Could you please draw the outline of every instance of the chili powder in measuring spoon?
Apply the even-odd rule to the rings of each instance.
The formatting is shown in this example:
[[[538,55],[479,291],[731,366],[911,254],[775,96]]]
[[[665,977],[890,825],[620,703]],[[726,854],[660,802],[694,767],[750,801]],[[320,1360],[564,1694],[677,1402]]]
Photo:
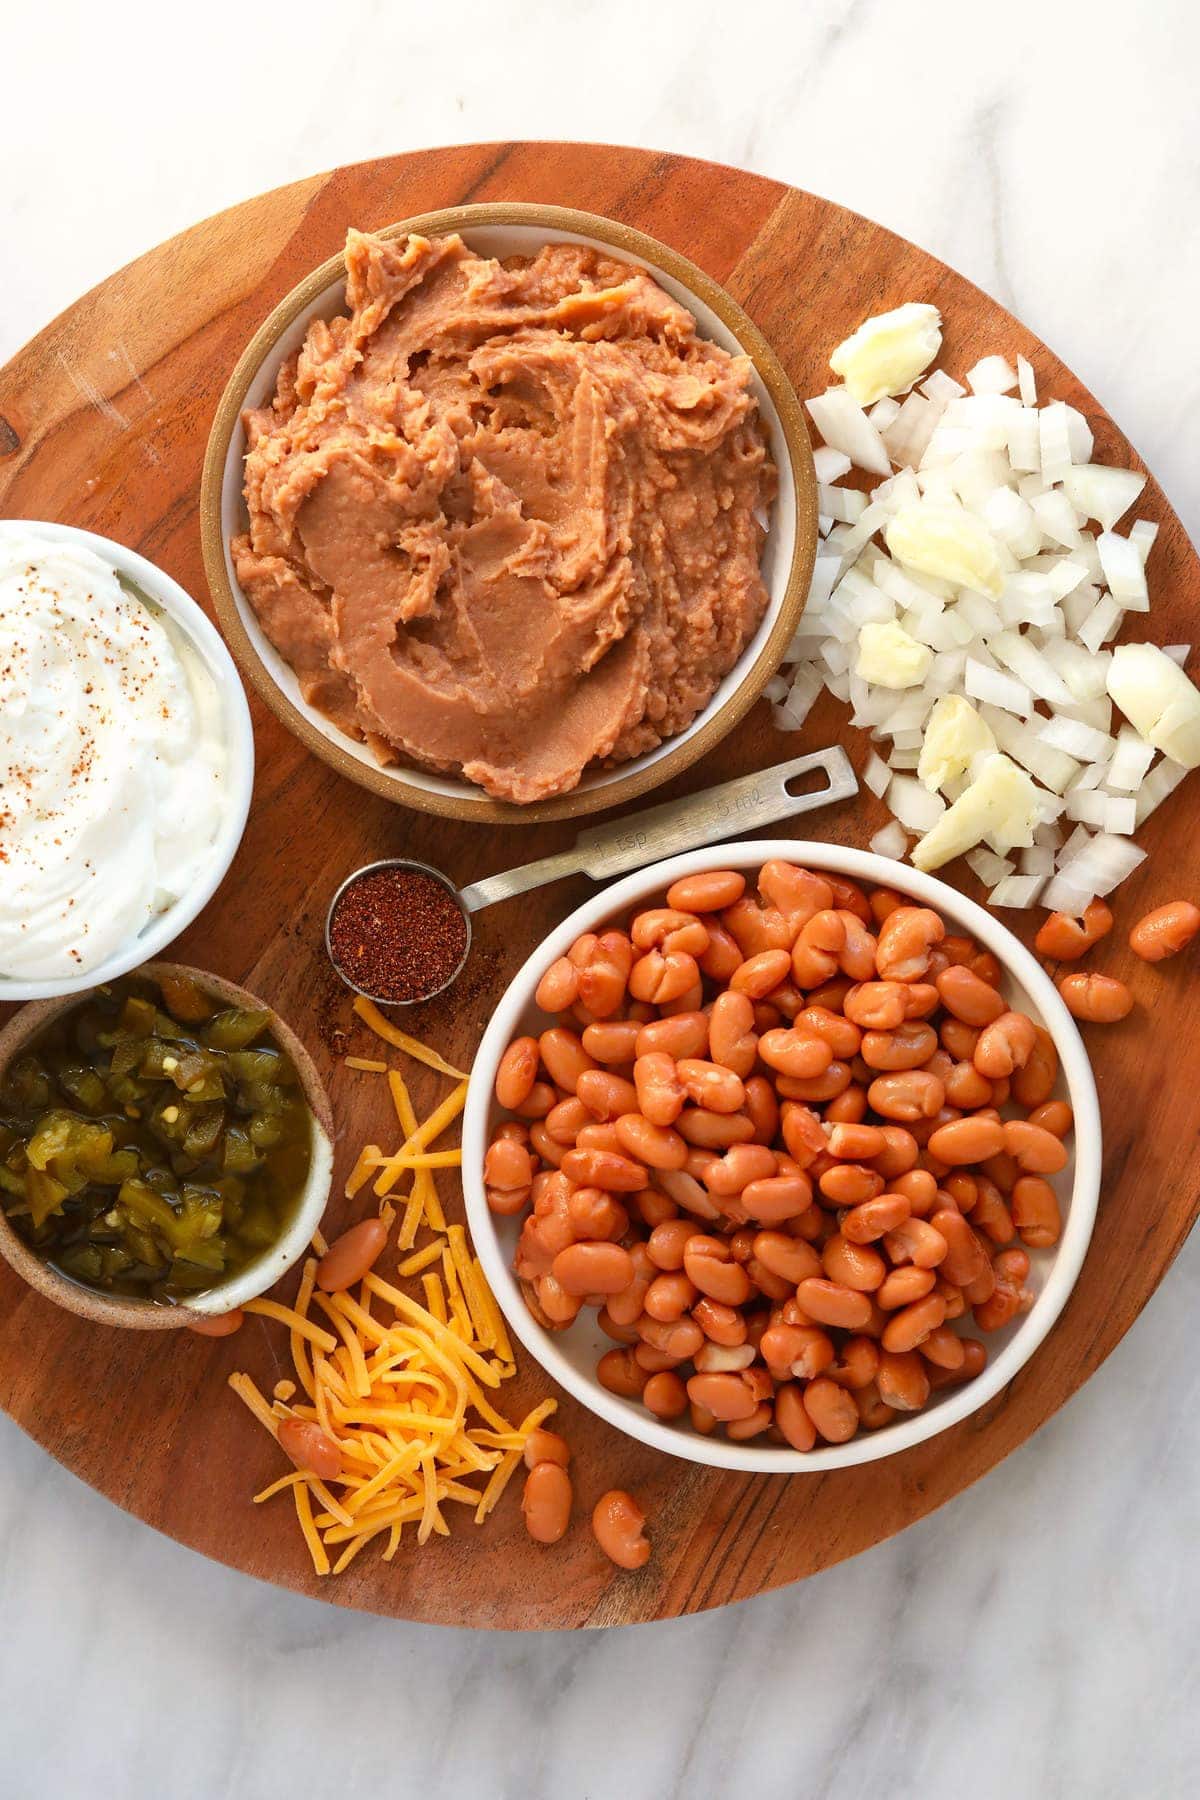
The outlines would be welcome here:
[[[327,932],[332,960],[352,986],[377,1001],[396,1005],[433,997],[453,979],[462,964],[468,944],[467,922],[451,890],[434,875],[415,868],[383,867],[352,878],[334,902]]]

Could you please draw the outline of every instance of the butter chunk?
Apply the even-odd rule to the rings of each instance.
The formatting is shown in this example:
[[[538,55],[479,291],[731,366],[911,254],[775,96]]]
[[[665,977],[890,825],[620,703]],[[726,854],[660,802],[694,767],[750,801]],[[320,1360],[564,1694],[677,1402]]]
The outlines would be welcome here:
[[[938,822],[913,848],[912,861],[916,868],[930,872],[985,840],[999,852],[1030,845],[1042,815],[1038,791],[1030,776],[1005,754],[997,753],[984,759],[973,782],[942,816]]]
[[[945,694],[935,705],[926,726],[917,769],[918,778],[929,791],[934,792],[956,778],[968,773],[975,761],[994,752],[998,746],[990,728],[969,700],[959,695]]]
[[[934,360],[941,346],[941,316],[936,306],[910,302],[883,314],[868,318],[854,333],[836,348],[830,358],[831,369],[842,378],[852,397],[860,406],[868,406],[884,397],[904,393]]]
[[[856,672],[860,678],[873,685],[891,689],[904,689],[920,685],[928,673],[933,657],[932,650],[920,643],[894,620],[886,622],[868,622],[862,626],[859,637]]]
[[[901,507],[887,526],[885,536],[890,554],[906,568],[997,599],[1004,589],[1004,571],[997,542],[985,525],[963,506],[951,502],[922,499]]]

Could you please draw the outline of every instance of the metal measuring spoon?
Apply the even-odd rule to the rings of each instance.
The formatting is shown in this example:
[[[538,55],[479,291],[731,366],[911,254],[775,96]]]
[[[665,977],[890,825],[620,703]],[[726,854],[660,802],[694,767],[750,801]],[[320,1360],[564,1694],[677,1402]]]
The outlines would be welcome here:
[[[325,943],[333,967],[352,990],[382,1005],[421,1004],[445,991],[464,969],[472,943],[471,914],[567,875],[582,873],[599,882],[680,853],[854,796],[859,784],[845,751],[834,745],[688,796],[660,804],[581,832],[573,847],[457,889],[443,871],[411,858],[380,859],[353,872],[335,892],[326,920]],[[417,871],[435,878],[457,902],[466,926],[466,945],[454,972],[436,988],[412,1000],[391,1001],[360,988],[334,959],[330,933],[334,913],[344,892],[365,874],[386,869]],[[792,795],[789,784],[817,771],[825,774],[827,784],[811,792]]]

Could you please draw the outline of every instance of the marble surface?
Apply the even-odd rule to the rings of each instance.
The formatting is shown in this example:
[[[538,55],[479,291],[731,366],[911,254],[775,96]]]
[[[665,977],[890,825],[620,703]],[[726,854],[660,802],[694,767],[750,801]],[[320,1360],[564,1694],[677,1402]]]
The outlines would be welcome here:
[[[427,1794],[561,1800],[726,1795],[851,1800],[870,1794],[1083,1800],[1193,1794],[1200,1751],[1200,1570],[1194,1521],[1200,1452],[1200,1379],[1191,1351],[1200,1284],[1200,1244],[1189,1246],[1117,1354],[1064,1413],[977,1487],[900,1538],[799,1587],[707,1617],[604,1634],[481,1636],[365,1619],[251,1583],[156,1536],[80,1485],[0,1418],[0,1793],[7,1799],[235,1800],[400,1782]],[[987,12],[942,0],[746,0],[738,8],[674,0],[460,0],[452,9],[363,0],[264,9],[212,0],[197,20],[119,1],[116,7],[24,8],[6,20],[6,174],[0,204],[6,259],[0,357],[110,269],[211,210],[328,165],[427,144],[521,135],[640,142],[744,164],[856,207],[934,250],[1004,300],[1065,357],[1124,424],[1194,532],[1200,532],[1200,392],[1194,346],[1199,258],[1200,146],[1193,108],[1200,16],[1188,0],[1014,0]]]

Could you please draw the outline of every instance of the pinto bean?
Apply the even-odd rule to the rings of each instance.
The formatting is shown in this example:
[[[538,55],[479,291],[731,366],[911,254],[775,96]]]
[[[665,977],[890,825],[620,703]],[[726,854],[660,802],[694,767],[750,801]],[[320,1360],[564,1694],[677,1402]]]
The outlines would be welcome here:
[[[633,1063],[637,1053],[636,1049],[637,1039],[641,1026],[633,1019],[595,1021],[584,1028],[581,1041],[584,1049],[596,1063],[618,1067]]]
[[[1177,954],[1187,947],[1200,932],[1200,907],[1189,901],[1179,900],[1153,909],[1138,920],[1129,935],[1130,948],[1144,961],[1155,963]]]
[[[1009,1076],[1026,1062],[1036,1046],[1036,1027],[1026,1015],[1016,1012],[1005,1012],[982,1030],[973,1058],[975,1068],[988,1079],[997,1079]]]
[[[1035,1046],[1024,1065],[1013,1072],[1011,1094],[1017,1104],[1031,1110],[1050,1099],[1057,1081],[1059,1060],[1053,1040],[1044,1027],[1035,1026]]]
[[[797,1301],[813,1321],[819,1324],[858,1332],[868,1323],[871,1315],[870,1303],[865,1294],[824,1278],[808,1278],[797,1285]]]
[[[728,1306],[742,1306],[748,1300],[752,1291],[750,1279],[743,1267],[732,1260],[727,1244],[720,1238],[702,1235],[689,1240],[684,1251],[684,1268],[688,1277],[702,1295]]]
[[[863,1035],[861,1050],[862,1059],[869,1069],[887,1072],[916,1069],[926,1064],[937,1049],[937,1036],[930,1026],[920,1021],[908,1021],[889,1031],[869,1031]]]
[[[1005,1000],[995,987],[983,981],[967,967],[953,963],[937,977],[935,985],[943,1005],[953,1017],[974,1029],[981,1029],[1000,1017],[1006,1012]]]
[[[701,1108],[720,1113],[736,1113],[745,1105],[746,1090],[741,1078],[731,1070],[718,1063],[701,1059],[685,1058],[676,1063],[676,1075],[688,1099]]]
[[[882,1256],[868,1245],[857,1243],[838,1232],[823,1247],[821,1258],[825,1274],[830,1280],[857,1291],[871,1293],[880,1287],[887,1273],[887,1266]]]
[[[907,991],[904,984],[896,981],[867,981],[851,989],[844,1001],[845,1017],[865,1031],[893,1031],[907,1018]]]
[[[625,1113],[638,1111],[638,1099],[634,1083],[605,1068],[593,1068],[583,1071],[579,1076],[576,1089],[576,1097],[593,1117],[602,1121],[614,1121]]]
[[[1066,1166],[1068,1154],[1062,1141],[1046,1130],[1025,1120],[1009,1120],[1003,1126],[1005,1150],[1015,1159],[1020,1169],[1026,1173],[1042,1175],[1056,1173]]]
[[[498,1103],[509,1111],[519,1106],[528,1096],[537,1077],[540,1059],[538,1040],[529,1035],[514,1040],[503,1053],[497,1068],[494,1090]]]
[[[935,1118],[943,1106],[945,1097],[944,1083],[937,1077],[920,1069],[879,1075],[868,1087],[868,1097],[871,1107],[885,1118],[905,1123]]]
[[[875,960],[877,974],[885,981],[911,982],[921,980],[929,969],[932,948],[945,936],[944,922],[929,908],[905,906],[890,912],[880,928]]]
[[[1034,942],[1038,954],[1050,960],[1074,960],[1081,957],[1112,929],[1113,915],[1107,903],[1102,898],[1094,898],[1088,905],[1080,919],[1060,911],[1049,914],[1038,930]]]
[[[1132,994],[1127,986],[1117,979],[1097,974],[1075,973],[1061,978],[1057,984],[1059,992],[1072,1015],[1085,1022],[1110,1024],[1124,1019],[1131,1011],[1134,1003]]]
[[[787,1382],[777,1390],[775,1398],[775,1421],[787,1443],[792,1449],[804,1452],[811,1450],[816,1442],[816,1428],[804,1404],[803,1390],[797,1382]]]
[[[885,1348],[881,1354],[876,1382],[880,1399],[895,1411],[907,1412],[920,1410],[927,1402],[930,1390],[929,1376],[921,1359],[915,1351],[893,1352]]]
[[[1062,1224],[1058,1199],[1053,1187],[1041,1177],[1026,1174],[1017,1181],[1012,1194],[1011,1216],[1023,1243],[1032,1248],[1048,1248],[1056,1244],[1061,1236]]]
[[[827,1377],[819,1377],[809,1383],[803,1394],[803,1405],[818,1434],[827,1441],[834,1443],[846,1442],[855,1435],[859,1427],[858,1409],[852,1396],[842,1387]]]

